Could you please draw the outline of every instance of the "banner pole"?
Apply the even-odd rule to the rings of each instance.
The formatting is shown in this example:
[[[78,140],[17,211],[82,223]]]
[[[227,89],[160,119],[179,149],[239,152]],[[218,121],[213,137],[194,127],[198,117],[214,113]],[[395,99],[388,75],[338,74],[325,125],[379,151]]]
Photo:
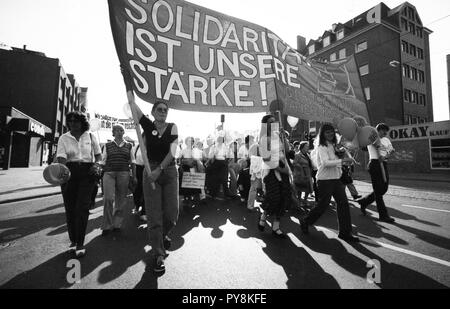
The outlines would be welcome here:
[[[141,129],[139,123],[139,119],[137,119],[137,113],[134,106],[135,102],[134,95],[132,90],[128,90],[127,92],[128,104],[129,104],[135,126],[135,127],[137,134],[138,141],[141,146],[140,149],[144,163],[145,168],[149,176],[151,174],[151,170],[147,155],[147,149],[145,143],[144,145]],[[152,189],[155,189],[155,183],[151,183]]]

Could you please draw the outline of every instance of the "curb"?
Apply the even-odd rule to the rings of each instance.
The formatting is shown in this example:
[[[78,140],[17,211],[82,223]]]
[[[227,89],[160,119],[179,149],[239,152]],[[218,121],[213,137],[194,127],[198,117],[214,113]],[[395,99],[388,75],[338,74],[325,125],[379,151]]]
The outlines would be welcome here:
[[[0,201],[0,205],[3,204],[18,202],[23,201],[34,199],[56,195],[61,194],[61,192],[52,192],[54,193],[38,194],[40,195],[29,196],[17,198],[4,200]]]

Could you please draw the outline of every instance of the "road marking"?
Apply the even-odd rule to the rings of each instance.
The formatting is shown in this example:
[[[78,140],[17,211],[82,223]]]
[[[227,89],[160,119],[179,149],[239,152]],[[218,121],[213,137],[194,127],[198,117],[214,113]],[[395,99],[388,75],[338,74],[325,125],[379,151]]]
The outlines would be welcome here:
[[[401,205],[402,207],[406,207],[420,209],[428,210],[433,211],[448,213],[450,213],[450,211],[446,210],[437,209],[431,208],[422,207],[409,205]]]
[[[450,267],[450,262],[436,258],[419,253],[405,249],[387,244],[379,242],[375,240],[368,238],[364,238],[364,240],[388,249],[413,256],[416,257],[433,262],[440,264],[447,267]],[[316,229],[326,231],[335,234],[335,232],[329,229],[322,227],[320,227],[316,226]]]

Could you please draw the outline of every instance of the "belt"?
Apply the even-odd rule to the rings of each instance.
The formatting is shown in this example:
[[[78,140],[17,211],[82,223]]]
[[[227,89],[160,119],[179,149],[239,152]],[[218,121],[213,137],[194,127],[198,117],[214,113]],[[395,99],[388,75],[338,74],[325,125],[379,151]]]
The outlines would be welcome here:
[[[91,162],[86,162],[74,161],[70,161],[72,162],[67,162],[66,165],[70,165],[85,166],[89,166],[95,164]]]
[[[157,166],[161,165],[161,162],[151,161],[148,163],[151,165],[157,165]],[[175,166],[175,161],[171,161],[167,166],[168,167]]]

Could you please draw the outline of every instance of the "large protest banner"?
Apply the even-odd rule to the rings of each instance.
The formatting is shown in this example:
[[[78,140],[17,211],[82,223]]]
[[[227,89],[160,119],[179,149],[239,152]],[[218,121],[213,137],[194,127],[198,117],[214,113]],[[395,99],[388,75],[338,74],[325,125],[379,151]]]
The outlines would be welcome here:
[[[158,98],[168,101],[170,107],[178,110],[226,113],[243,113],[266,112],[274,99],[282,100],[284,113],[298,118],[321,121],[329,121],[349,116],[360,115],[368,119],[367,111],[356,65],[352,57],[332,64],[316,63],[311,62],[266,28],[180,0],[109,0],[110,18],[114,40],[121,65],[130,73],[133,89],[139,98],[153,104]]]

